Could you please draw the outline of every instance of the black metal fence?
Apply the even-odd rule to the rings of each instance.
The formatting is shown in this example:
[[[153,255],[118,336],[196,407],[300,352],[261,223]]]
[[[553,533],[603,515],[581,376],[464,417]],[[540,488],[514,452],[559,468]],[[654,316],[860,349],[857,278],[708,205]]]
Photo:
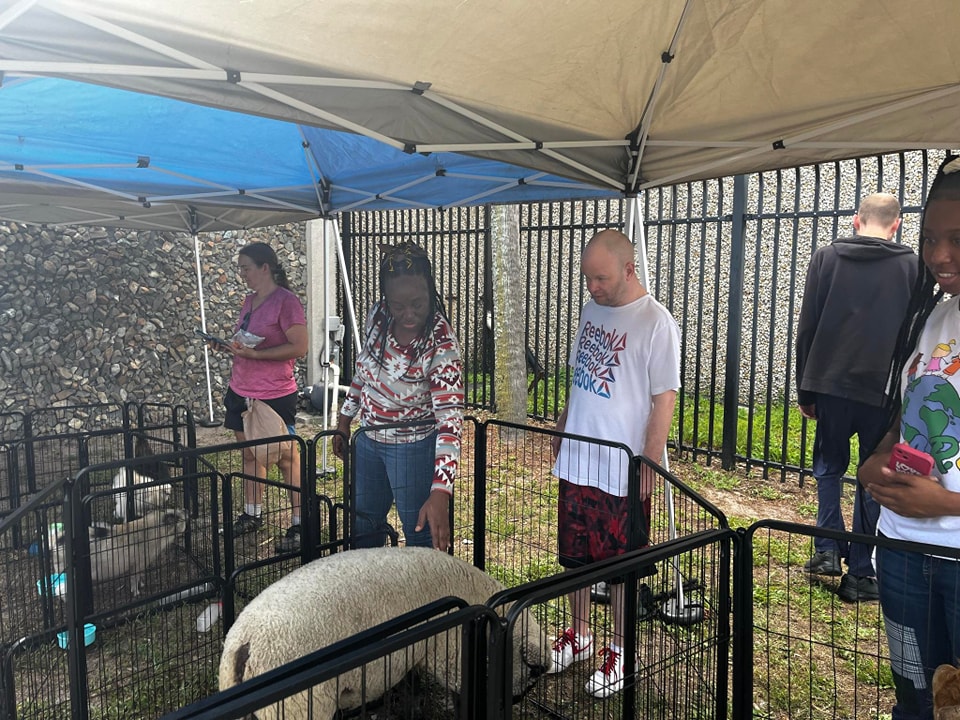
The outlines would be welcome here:
[[[262,479],[243,474],[245,449],[275,443],[277,438],[196,449],[193,419],[184,407],[133,405],[46,409],[25,414],[5,438],[6,465],[0,531],[0,718],[13,719],[156,717],[214,692],[224,629],[259,591],[306,561],[338,548],[345,521],[343,474],[306,473],[317,466],[317,440],[286,439],[299,447],[302,488],[291,487],[272,476]],[[234,537],[232,521],[243,509],[245,484],[262,487],[263,527],[258,533]],[[303,544],[301,550],[286,553],[278,543],[294,512],[293,493],[302,493]]]
[[[296,441],[301,451],[304,544],[300,552],[283,552],[276,542],[292,518],[291,488],[272,475],[264,480],[243,475],[243,449],[275,439],[200,448],[180,447],[175,436],[192,437],[192,420],[178,408],[160,408],[156,414],[132,407],[77,409],[91,420],[65,433],[7,440],[11,457],[33,459],[5,479],[7,504],[0,518],[0,714],[4,719],[144,717],[234,717],[257,708],[293,716],[286,699],[359,668],[374,670],[408,648],[420,658],[441,656],[454,646],[463,651],[457,676],[449,674],[438,684],[407,677],[385,699],[363,694],[361,717],[465,717],[822,718],[883,717],[893,702],[889,655],[878,605],[839,603],[834,579],[802,572],[816,534],[929,553],[930,548],[767,520],[737,533],[728,529],[723,514],[668,472],[639,457],[628,461],[651,465],[660,477],[651,502],[650,547],[570,572],[562,572],[556,560],[556,497],[549,429],[469,419],[453,511],[453,553],[499,580],[505,589],[477,608],[431,607],[346,640],[222,695],[215,693],[222,638],[239,612],[264,588],[308,561],[350,546],[350,464],[319,471],[316,462],[331,433]],[[537,679],[521,701],[514,703],[509,639],[525,631],[514,627],[523,611],[536,620],[546,644],[572,621],[565,595],[616,576],[625,580],[627,680],[621,693],[597,699],[583,687],[595,667],[589,662]],[[129,523],[109,523],[130,500],[138,514],[151,491],[168,484],[169,498],[158,517],[173,521],[153,534]],[[262,483],[264,528],[235,538],[230,521],[242,508],[244,483]],[[67,478],[55,466],[74,467],[73,452],[87,444],[89,432],[102,451],[121,459],[89,465]],[[613,611],[598,594],[589,619],[598,647],[610,642]],[[166,467],[168,477],[127,485],[126,470]],[[122,456],[143,435],[161,452],[154,456]],[[15,427],[49,427],[28,414],[14,418]],[[12,504],[11,483],[31,489]],[[113,412],[123,431],[106,423]],[[942,548],[937,554],[953,557],[960,553]]]
[[[839,236],[853,234],[852,219],[861,196],[883,190],[899,196],[905,218],[896,240],[917,248],[920,207],[942,152],[915,151],[646,190],[640,197],[652,293],[671,311],[681,327],[683,392],[679,399],[672,442],[695,459],[709,463],[718,458],[728,470],[738,463],[786,478],[791,473],[810,474],[813,432],[795,409],[794,366],[795,328],[807,265],[813,250]],[[488,411],[497,407],[493,389],[493,282],[489,208],[353,213],[343,223],[349,278],[361,316],[377,297],[377,249],[379,244],[411,239],[425,247],[435,263],[438,284],[462,344],[467,372],[467,403]],[[565,371],[572,338],[586,294],[579,272],[579,255],[585,242],[599,229],[624,227],[628,201],[592,201],[521,205],[518,255],[528,280],[525,336],[530,386],[527,411],[532,419],[554,419],[563,407],[569,380]],[[349,376],[351,351],[344,366]]]

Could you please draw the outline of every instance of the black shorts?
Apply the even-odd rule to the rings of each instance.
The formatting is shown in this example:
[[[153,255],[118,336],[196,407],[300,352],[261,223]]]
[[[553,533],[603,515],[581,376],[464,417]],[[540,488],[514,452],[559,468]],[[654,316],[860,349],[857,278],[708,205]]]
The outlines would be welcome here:
[[[246,399],[229,388],[224,397],[224,404],[226,411],[224,422],[224,427],[236,431],[243,432],[242,413],[247,410]],[[262,400],[276,412],[281,418],[291,434],[295,434],[295,423],[298,404],[298,392],[294,392],[286,396]]]

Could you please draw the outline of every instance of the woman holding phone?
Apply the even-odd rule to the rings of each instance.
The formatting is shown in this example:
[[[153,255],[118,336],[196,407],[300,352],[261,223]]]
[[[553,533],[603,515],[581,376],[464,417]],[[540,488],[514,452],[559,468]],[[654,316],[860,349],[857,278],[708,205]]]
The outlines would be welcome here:
[[[939,168],[926,199],[921,225],[920,270],[891,364],[888,407],[892,428],[858,473],[858,478],[881,506],[877,533],[889,538],[960,549],[960,375],[955,357],[944,357],[943,347],[952,348],[960,337],[960,158],[948,156]],[[896,695],[892,720],[933,718],[931,684],[934,671],[940,664],[956,662],[960,654],[960,563],[954,558],[877,546],[876,559],[880,600],[887,634]],[[922,474],[924,454],[929,455],[934,466]],[[910,447],[892,452],[898,442]]]

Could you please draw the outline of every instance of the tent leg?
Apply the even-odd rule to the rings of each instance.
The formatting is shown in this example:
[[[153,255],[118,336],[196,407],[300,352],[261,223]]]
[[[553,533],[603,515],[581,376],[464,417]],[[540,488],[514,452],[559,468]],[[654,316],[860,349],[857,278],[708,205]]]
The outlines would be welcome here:
[[[673,557],[668,560],[673,570],[676,595],[665,602],[660,611],[661,617],[665,622],[683,625],[695,624],[703,619],[703,609],[701,605],[690,603],[684,595],[682,575],[679,564],[679,557]],[[627,217],[625,225],[626,233],[635,244],[639,278],[644,287],[649,290],[649,272],[646,254],[645,236],[641,212],[639,196],[628,198]],[[677,535],[676,529],[675,512],[672,484],[667,482],[665,488],[669,524],[668,533],[671,540],[675,539]],[[668,451],[664,448],[661,463],[662,467],[669,471]]]
[[[340,235],[338,223],[333,222],[330,227],[335,235],[337,255],[345,296],[345,302],[347,313],[353,329],[353,337],[356,353],[360,353],[361,345],[360,334],[347,270],[342,245],[342,239]]]
[[[329,307],[330,266],[326,259],[330,257],[331,242],[335,237],[338,257],[343,268],[342,252],[340,248],[338,228],[335,220],[324,220],[322,237],[324,264],[322,296],[324,304],[323,313],[324,333],[324,342],[321,363],[322,411],[323,416],[322,429],[326,432],[331,426],[333,413],[338,405],[339,368],[340,356],[335,364],[331,358],[331,345],[337,336],[342,339],[342,325],[337,317],[339,327],[332,327],[331,321],[334,317],[334,308]],[[328,464],[328,455],[330,443],[329,438],[322,443],[318,469],[321,475],[333,474],[334,470],[333,466]],[[349,281],[345,273],[341,272],[351,317],[353,318]]]
[[[222,423],[215,418],[212,394],[211,372],[210,368],[209,349],[205,342],[203,346],[209,416],[207,418],[198,420],[197,423],[203,427],[215,427]],[[200,312],[201,330],[207,332],[205,313],[205,305],[202,276],[199,236],[196,232],[193,234],[197,280],[198,296]]]

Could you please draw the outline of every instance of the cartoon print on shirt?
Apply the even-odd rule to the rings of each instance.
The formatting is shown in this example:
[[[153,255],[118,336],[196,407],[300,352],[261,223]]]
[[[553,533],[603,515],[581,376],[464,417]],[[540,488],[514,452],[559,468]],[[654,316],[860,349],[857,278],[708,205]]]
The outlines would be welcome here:
[[[942,360],[950,353],[951,345],[955,344],[956,340],[952,339],[945,343],[938,343],[931,352],[931,359],[925,372],[930,373],[940,372],[941,368]]]
[[[950,362],[943,370],[944,374],[948,376],[954,375],[960,368],[960,353],[952,357]]]
[[[918,352],[911,363],[907,372],[908,383],[913,382],[916,378],[920,363],[923,357],[923,352]]]
[[[956,341],[952,339],[947,343],[938,343],[932,353],[933,357],[925,373],[919,377],[911,378],[910,373],[916,368],[912,365],[907,378],[907,387],[901,412],[901,433],[904,439],[911,447],[929,453],[934,459],[938,470],[943,474],[954,467],[960,451],[960,398],[955,387],[940,374],[941,361]],[[919,354],[914,363],[919,362]]]
[[[579,338],[573,382],[575,386],[604,398],[611,398],[612,386],[616,381],[616,371],[621,365],[620,354],[626,350],[627,342],[627,333],[618,334],[616,329],[607,330],[603,325],[597,326],[587,321]]]

